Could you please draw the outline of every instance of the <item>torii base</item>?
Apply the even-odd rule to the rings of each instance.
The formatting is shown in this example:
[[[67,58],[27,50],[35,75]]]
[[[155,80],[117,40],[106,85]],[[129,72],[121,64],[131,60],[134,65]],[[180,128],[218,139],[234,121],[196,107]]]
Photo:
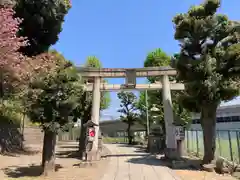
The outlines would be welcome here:
[[[91,152],[86,152],[85,155],[84,161],[90,161],[88,162],[97,161],[101,160],[101,156],[100,151],[89,151]]]
[[[182,158],[185,154],[184,145],[184,141],[182,140],[177,140],[177,147],[176,149],[168,148],[165,149],[165,156],[167,159],[174,160],[178,160]]]
[[[178,160],[182,157],[181,156],[178,150],[177,149],[173,149],[167,148],[165,150],[165,158],[171,160]]]

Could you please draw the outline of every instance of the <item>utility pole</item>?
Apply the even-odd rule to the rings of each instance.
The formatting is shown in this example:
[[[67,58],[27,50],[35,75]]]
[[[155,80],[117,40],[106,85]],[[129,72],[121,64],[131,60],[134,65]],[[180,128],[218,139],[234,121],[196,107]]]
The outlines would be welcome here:
[[[146,131],[147,134],[147,138],[149,135],[149,120],[148,107],[148,93],[146,89],[145,91],[145,99],[146,113],[146,117],[147,129],[147,133]]]

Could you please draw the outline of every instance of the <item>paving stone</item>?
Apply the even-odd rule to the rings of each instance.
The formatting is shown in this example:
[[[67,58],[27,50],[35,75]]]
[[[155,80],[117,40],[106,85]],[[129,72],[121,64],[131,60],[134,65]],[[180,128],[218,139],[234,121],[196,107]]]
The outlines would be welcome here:
[[[180,180],[180,178],[175,175],[170,168],[163,166],[161,166],[157,159],[153,157],[150,157],[150,155],[146,153],[141,153],[137,152],[135,147],[120,145],[122,144],[109,144],[108,143],[107,148],[112,152],[109,165],[105,174],[101,180]]]

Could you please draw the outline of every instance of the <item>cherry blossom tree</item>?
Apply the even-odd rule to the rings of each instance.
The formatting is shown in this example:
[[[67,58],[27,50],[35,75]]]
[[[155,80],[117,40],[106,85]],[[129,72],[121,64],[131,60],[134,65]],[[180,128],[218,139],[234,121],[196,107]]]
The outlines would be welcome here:
[[[12,17],[14,16],[14,11],[9,7],[1,5],[0,8],[0,25],[1,23],[0,30],[0,97],[1,99],[7,96],[14,88],[15,83],[19,80],[17,71],[18,73],[20,66],[20,65],[24,60],[24,56],[20,53],[18,51],[20,47],[25,46],[26,46],[27,43],[26,38],[21,37],[17,37],[16,34],[18,32],[18,28],[21,21],[20,19]]]

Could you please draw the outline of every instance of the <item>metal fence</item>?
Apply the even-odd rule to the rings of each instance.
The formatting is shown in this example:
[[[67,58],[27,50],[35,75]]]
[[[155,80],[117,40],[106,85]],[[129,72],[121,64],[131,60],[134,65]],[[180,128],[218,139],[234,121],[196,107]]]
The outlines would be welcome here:
[[[73,128],[69,128],[69,130],[65,132],[59,132],[58,137],[58,141],[78,141],[78,140],[80,136],[80,127],[71,127]],[[109,136],[105,135],[104,138],[104,142],[109,143],[127,143],[128,141],[127,137],[127,133],[125,132],[116,132],[116,135],[114,136]],[[139,140],[141,135],[141,132],[135,132],[135,140]]]
[[[240,130],[218,130],[216,133],[216,150],[215,155],[216,157],[221,156],[231,161],[235,162],[240,163],[240,140],[239,142],[240,134]],[[202,156],[204,151],[203,140],[203,132],[200,130],[189,130],[185,132],[185,146],[188,152],[192,152],[196,154],[198,156]]]
[[[217,156],[221,156],[231,161],[238,162],[240,165],[240,130],[218,130],[216,133],[216,151],[215,155]],[[200,130],[189,130],[185,132],[185,147],[188,152],[191,152],[200,157],[203,156],[204,151],[203,140],[203,132]],[[58,137],[58,140],[63,141],[77,141],[79,137],[80,133],[80,129],[79,127],[75,127],[66,132],[61,132]],[[107,142],[127,142],[127,140],[126,136],[122,136],[124,137],[105,137],[104,141]]]

